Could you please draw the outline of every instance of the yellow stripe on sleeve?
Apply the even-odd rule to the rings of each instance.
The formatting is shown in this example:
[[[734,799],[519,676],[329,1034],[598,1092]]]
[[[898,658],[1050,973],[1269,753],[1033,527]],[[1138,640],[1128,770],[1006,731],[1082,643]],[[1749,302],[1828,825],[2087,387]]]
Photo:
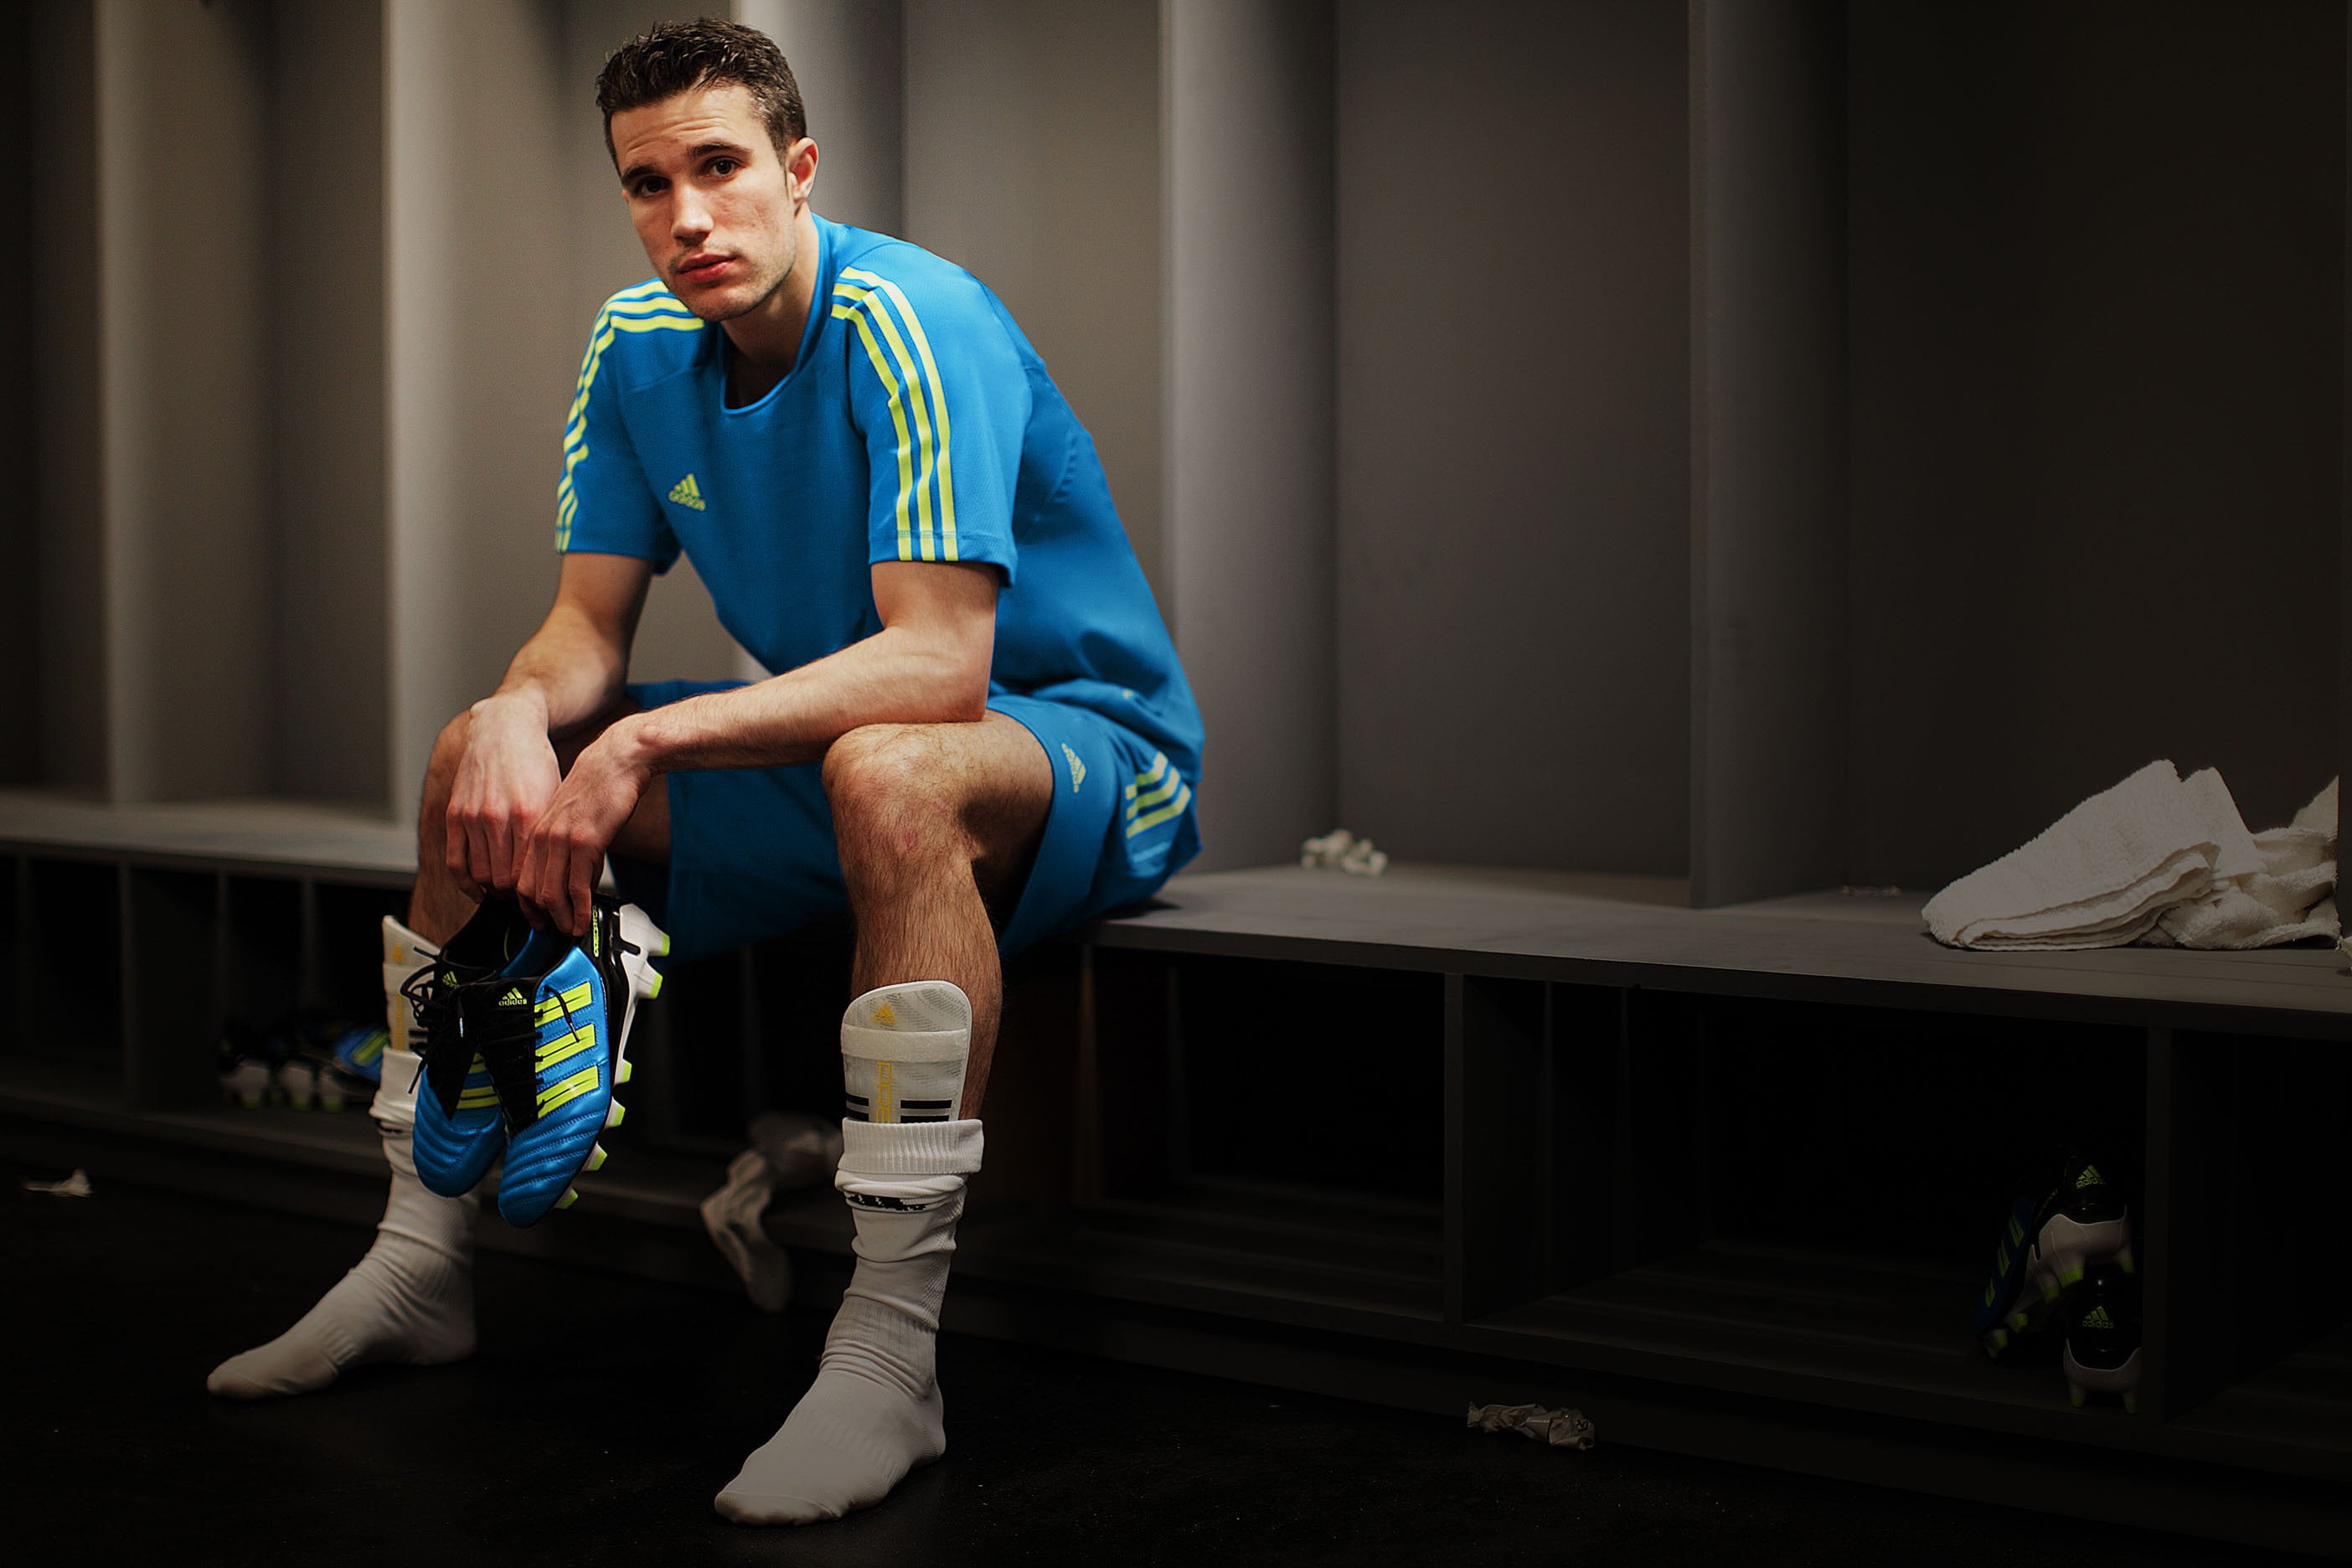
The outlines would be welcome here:
[[[951,562],[959,560],[950,457],[950,424],[946,397],[929,343],[910,301],[894,282],[856,268],[844,268],[843,275],[872,285],[888,297],[904,321],[923,365],[935,414],[939,444],[938,481],[943,559]]]
[[[911,438],[903,410],[901,390],[862,313],[853,307],[837,304],[831,309],[834,318],[850,322],[857,331],[868,357],[888,395],[888,405],[898,437],[897,458],[899,482],[896,506],[896,516],[899,561],[915,560],[908,509],[912,479]]]
[[[933,524],[931,496],[936,467],[933,424],[913,358],[887,310],[872,303],[872,292],[847,285],[836,285],[835,295],[861,307],[860,321],[871,318],[890,345],[894,359],[908,393],[920,445],[920,462],[915,488],[916,507],[921,558],[926,561],[939,560]]]
[[[572,469],[588,456],[585,410],[605,352],[617,333],[665,331],[699,331],[705,323],[689,313],[678,314],[684,308],[656,280],[617,294],[606,302],[593,325],[576,383],[575,395],[567,412],[563,441],[564,465],[558,489],[557,552],[568,550],[571,529],[577,513],[577,498],[572,480]]]

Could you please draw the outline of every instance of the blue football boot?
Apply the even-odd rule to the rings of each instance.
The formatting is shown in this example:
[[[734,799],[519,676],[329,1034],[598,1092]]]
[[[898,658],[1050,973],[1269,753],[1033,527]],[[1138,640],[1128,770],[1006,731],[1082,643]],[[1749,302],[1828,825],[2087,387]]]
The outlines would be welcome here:
[[[334,1068],[351,1079],[371,1085],[380,1084],[383,1053],[390,1042],[389,1031],[382,1026],[362,1025],[341,1030],[332,1039],[331,1049]]]
[[[2062,1363],[2072,1406],[2081,1410],[2090,1394],[2115,1394],[2128,1415],[2137,1415],[2142,1375],[2142,1318],[2140,1296],[2135,1278],[2113,1264],[2090,1264],[2063,1311],[2064,1344]]]
[[[1991,1275],[1975,1306],[1970,1327],[1985,1346],[1987,1355],[1998,1358],[2030,1321],[2030,1304],[2026,1293],[2029,1280],[2033,1223],[2038,1204],[2032,1196],[2015,1198],[1999,1242]]]
[[[1993,1275],[1976,1305],[1973,1326],[1990,1356],[1999,1357],[2019,1336],[2048,1327],[2053,1314],[2047,1310],[2084,1279],[2087,1268],[2111,1262],[2126,1276],[2135,1269],[2129,1203],[2088,1155],[2074,1152],[2065,1156],[2057,1183],[2039,1200],[2021,1196],[2015,1201],[1998,1247]]]
[[[453,1198],[469,1192],[481,1182],[507,1142],[500,1100],[490,1068],[485,1026],[495,1019],[494,1000],[512,986],[503,982],[510,970],[528,960],[535,935],[513,901],[488,899],[428,967],[418,970],[402,988],[420,1026],[423,1070],[416,1099],[412,1150],[420,1180],[430,1192]]]
[[[668,952],[668,940],[641,910],[599,895],[594,901],[588,933],[577,940],[541,936],[552,961],[532,984],[499,997],[499,1007],[512,1017],[497,1027],[499,1041],[529,1039],[529,1054],[505,1047],[488,1057],[505,1114],[507,1150],[497,1197],[499,1213],[513,1226],[527,1226],[578,1198],[572,1183],[582,1171],[599,1169],[606,1158],[597,1134],[621,1123],[625,1110],[614,1091],[632,1076],[625,1050],[638,1002],[658,994],[662,978],[651,960]],[[530,951],[516,967],[537,973]]]

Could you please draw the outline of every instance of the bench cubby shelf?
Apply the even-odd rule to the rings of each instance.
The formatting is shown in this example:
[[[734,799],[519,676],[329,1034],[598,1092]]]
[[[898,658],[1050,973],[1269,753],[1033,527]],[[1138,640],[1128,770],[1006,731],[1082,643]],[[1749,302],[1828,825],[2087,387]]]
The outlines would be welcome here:
[[[1135,994],[1165,985],[1168,1050],[1197,1048],[1186,995],[1202,965],[1230,992],[1255,967],[1276,1008],[1292,971],[1326,965],[1422,977],[1443,997],[1438,1037],[1299,1027],[1282,1054],[1220,1091],[1295,1106],[1297,1085],[1443,1062],[1443,1089],[1424,1109],[1444,1140],[1429,1291],[1381,1310],[1341,1298],[1329,1275],[1263,1237],[1171,1281],[1164,1254],[1145,1269],[1111,1252],[1075,1282],[1150,1301],[1213,1297],[1232,1314],[1548,1371],[1599,1419],[1616,1412],[1646,1440],[1756,1458],[1755,1438],[1714,1435],[1694,1409],[1769,1411],[1808,1435],[1780,1448],[1780,1462],[2285,1544],[2340,1550],[2352,1519],[2324,1499],[2352,1477],[2342,1244],[2348,1184],[2332,1156],[2352,1101],[2352,978],[2335,952],[1964,954],[1932,943],[1908,899],[1817,895],[1694,911],[1667,882],[1402,867],[1375,882],[1280,868],[1181,879],[1163,905],[1090,932],[1099,1038],[1114,1037],[1106,973]],[[2141,1413],[2069,1408],[2058,1369],[1990,1363],[1966,1331],[2010,1184],[2079,1142],[2135,1185],[2148,1332]],[[1235,1283],[1234,1253],[1293,1268],[1279,1292]],[[1986,1481],[1986,1446],[2022,1468],[2073,1477],[2071,1496],[2018,1475]],[[2212,1488],[2262,1490],[2263,1507],[2216,1513]],[[1130,1138],[1125,1203],[1150,1205]],[[1409,1356],[1394,1369],[1399,1395],[1427,1386]],[[1158,1184],[1176,1208],[1191,1201],[1179,1169]],[[1165,1073],[1150,1050],[1129,1052],[1124,1070]],[[1278,1212],[1284,1192],[1269,1183],[1256,1200]]]
[[[2306,1548],[2351,1539],[2352,1398],[2344,1315],[2346,1179],[2331,1157],[2352,1098],[2352,982],[2336,952],[1960,954],[1927,940],[1909,900],[1820,895],[1696,911],[1664,881],[1397,866],[1378,880],[1277,868],[1180,878],[1160,902],[1016,963],[985,1173],[963,1236],[950,1325],[1206,1372],[1446,1411],[1469,1399],[1539,1396],[1583,1405],[1609,1437]],[[373,983],[338,953],[400,897],[394,836],[327,832],[297,855],[284,821],[247,843],[215,812],[99,841],[80,823],[19,813],[0,854],[13,875],[0,1125],[11,1152],[366,1223],[381,1197],[365,1119],[216,1109],[206,1047],[214,1011],[238,1000],[328,998]],[[2013,1173],[2080,1139],[2137,1179],[2148,1331],[2142,1414],[2068,1409],[2057,1371],[1988,1363],[1965,1330],[1990,1232]],[[725,1143],[680,1131],[673,1109],[562,1226],[484,1231],[487,1245],[726,1286],[694,1209],[718,1182]],[[808,1033],[831,1003],[821,958],[773,994],[774,953],[700,971],[649,1016],[648,1055],[659,1064],[690,988],[697,1049]],[[771,1210],[771,1233],[800,1252],[814,1293],[845,1266],[847,1216],[824,1191]],[[101,935],[77,957],[66,926]]]

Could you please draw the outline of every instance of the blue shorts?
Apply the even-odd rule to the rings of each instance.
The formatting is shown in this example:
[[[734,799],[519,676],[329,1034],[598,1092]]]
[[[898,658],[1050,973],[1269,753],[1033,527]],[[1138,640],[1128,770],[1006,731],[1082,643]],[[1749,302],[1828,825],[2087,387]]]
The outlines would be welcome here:
[[[646,907],[669,935],[676,958],[696,958],[782,934],[846,907],[846,897],[819,763],[778,768],[679,771],[667,774],[672,851],[667,868],[614,860],[624,895]],[[1149,897],[1199,849],[1194,809],[1188,786],[1165,807],[1139,814],[1122,807],[1168,765],[1153,744],[1099,713],[1072,705],[1009,694],[991,698],[988,707],[1019,721],[1038,742],[1054,769],[1056,789],[1032,868],[998,941],[1003,955]],[[631,698],[650,709],[744,682],[674,680],[629,686]]]

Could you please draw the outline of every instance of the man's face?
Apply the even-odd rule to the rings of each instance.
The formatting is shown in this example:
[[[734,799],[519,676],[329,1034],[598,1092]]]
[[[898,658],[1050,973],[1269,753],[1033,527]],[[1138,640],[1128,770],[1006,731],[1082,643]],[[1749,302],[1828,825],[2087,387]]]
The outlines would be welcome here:
[[[665,284],[698,316],[715,322],[732,319],[761,306],[782,282],[796,258],[796,184],[769,138],[748,89],[729,83],[697,89],[611,116],[610,130],[622,183],[638,237]]]

